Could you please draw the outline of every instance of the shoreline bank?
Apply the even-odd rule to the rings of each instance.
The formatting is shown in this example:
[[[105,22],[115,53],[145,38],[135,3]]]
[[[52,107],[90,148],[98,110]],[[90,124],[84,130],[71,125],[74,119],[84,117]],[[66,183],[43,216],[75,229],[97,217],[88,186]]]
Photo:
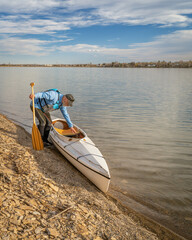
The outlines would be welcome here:
[[[53,148],[37,152],[32,149],[31,136],[23,128],[18,126],[0,114],[0,121],[1,125],[0,132],[0,206],[1,210],[0,221],[1,228],[0,233],[0,238],[5,239],[91,239],[97,240],[106,239],[163,239],[184,239],[150,220],[123,206],[109,194],[104,194],[100,191],[92,184]]]

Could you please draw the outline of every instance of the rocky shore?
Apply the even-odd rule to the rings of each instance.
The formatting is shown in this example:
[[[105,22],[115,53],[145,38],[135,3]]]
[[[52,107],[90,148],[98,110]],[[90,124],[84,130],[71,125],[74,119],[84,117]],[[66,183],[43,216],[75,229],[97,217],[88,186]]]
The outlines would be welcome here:
[[[50,149],[45,149],[42,151],[34,151],[32,147],[30,134],[0,114],[0,239],[6,240],[27,239],[64,239],[107,240],[113,240],[117,239],[121,240],[134,239],[176,239],[167,237],[161,233],[160,235],[135,219],[134,214],[121,206],[107,194],[104,194],[93,185],[66,160],[58,152],[54,147]]]

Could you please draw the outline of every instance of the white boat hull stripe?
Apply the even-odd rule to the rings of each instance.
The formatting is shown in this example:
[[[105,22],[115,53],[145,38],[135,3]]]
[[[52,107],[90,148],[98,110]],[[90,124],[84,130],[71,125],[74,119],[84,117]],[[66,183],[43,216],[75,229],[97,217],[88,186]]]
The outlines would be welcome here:
[[[95,156],[99,157],[104,158],[103,156],[94,154],[87,154],[85,155],[84,155],[77,157],[77,161],[79,158],[85,157],[91,155],[91,156]]]
[[[77,142],[72,142],[68,144],[63,147],[64,148],[65,148]]]

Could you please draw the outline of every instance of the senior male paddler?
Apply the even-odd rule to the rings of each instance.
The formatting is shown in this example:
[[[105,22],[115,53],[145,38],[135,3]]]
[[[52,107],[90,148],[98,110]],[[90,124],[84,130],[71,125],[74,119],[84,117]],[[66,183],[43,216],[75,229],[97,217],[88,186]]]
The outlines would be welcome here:
[[[44,143],[48,143],[47,139],[51,126],[51,122],[50,124],[51,119],[50,112],[55,110],[60,109],[60,110],[68,125],[72,132],[72,133],[76,133],[76,131],[73,127],[73,123],[72,123],[66,107],[71,106],[72,106],[75,100],[72,94],[68,94],[64,95],[60,93],[57,89],[51,89],[46,91],[37,93],[34,95],[30,94],[29,97],[31,100],[34,96],[35,111],[35,115],[39,121],[39,123],[38,127]],[[32,111],[32,101],[30,105]]]

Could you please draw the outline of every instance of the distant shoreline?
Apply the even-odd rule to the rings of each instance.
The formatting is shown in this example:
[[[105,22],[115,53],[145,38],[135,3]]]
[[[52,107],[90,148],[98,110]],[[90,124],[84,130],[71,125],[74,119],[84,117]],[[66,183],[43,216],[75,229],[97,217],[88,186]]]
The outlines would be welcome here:
[[[80,67],[99,68],[192,68],[192,60],[188,61],[184,61],[170,62],[161,61],[153,62],[138,62],[122,63],[114,62],[110,63],[94,64],[91,63],[87,64],[0,64],[0,67]]]

